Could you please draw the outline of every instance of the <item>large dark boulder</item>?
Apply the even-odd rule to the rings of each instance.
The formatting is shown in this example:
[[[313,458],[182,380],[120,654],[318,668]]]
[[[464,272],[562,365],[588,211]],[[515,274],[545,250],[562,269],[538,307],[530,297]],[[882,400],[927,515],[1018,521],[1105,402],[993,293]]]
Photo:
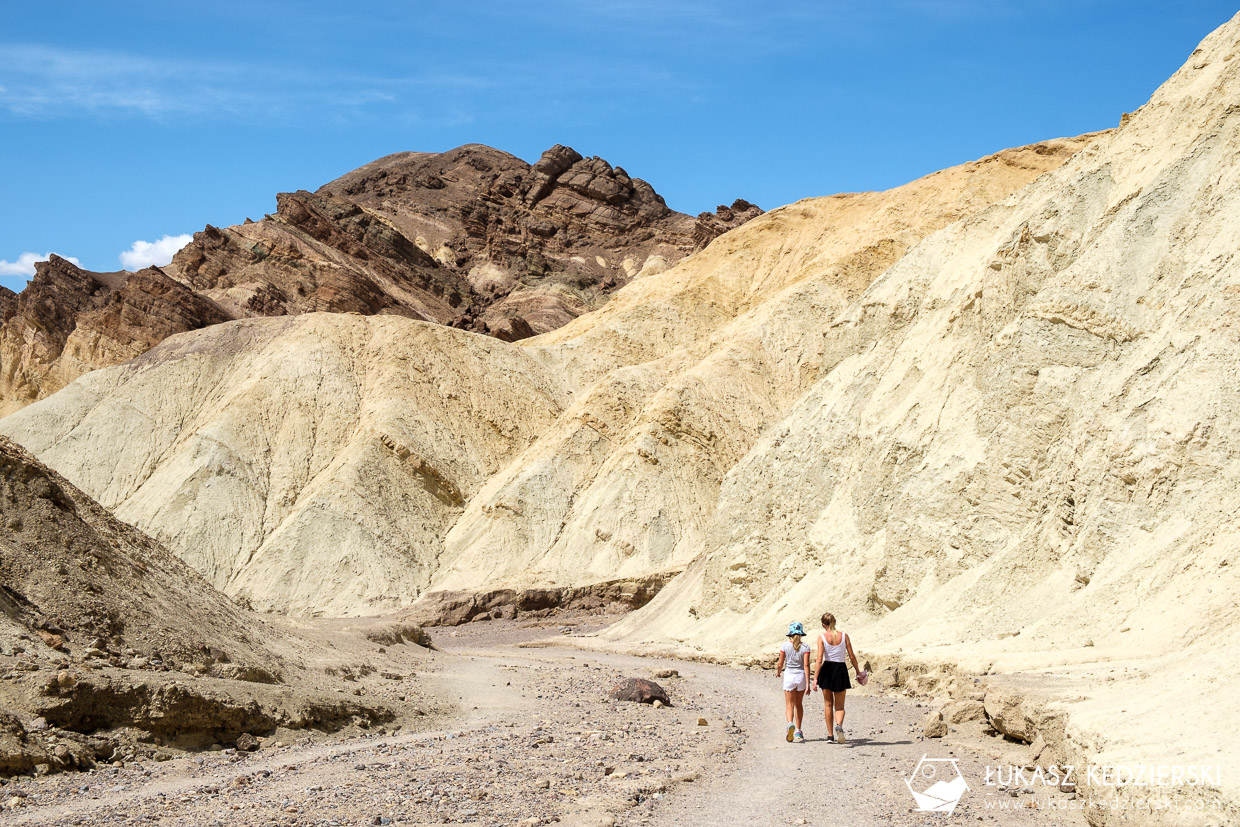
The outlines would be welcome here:
[[[610,695],[611,699],[641,703],[652,704],[657,700],[664,706],[672,706],[665,690],[655,682],[640,678],[626,678],[612,688]]]

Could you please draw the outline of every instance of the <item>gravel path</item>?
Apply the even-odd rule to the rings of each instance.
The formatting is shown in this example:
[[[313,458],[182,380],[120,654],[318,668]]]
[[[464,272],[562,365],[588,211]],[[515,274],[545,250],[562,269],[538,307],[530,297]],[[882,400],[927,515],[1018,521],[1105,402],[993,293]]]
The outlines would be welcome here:
[[[163,762],[12,781],[0,790],[4,823],[39,825],[289,825],[293,827],[387,824],[580,825],[907,824],[985,823],[1054,825],[1083,824],[1078,814],[1025,806],[1034,796],[1010,796],[980,783],[982,766],[995,757],[964,745],[920,738],[918,724],[925,710],[906,700],[869,695],[849,698],[850,746],[827,745],[819,699],[807,703],[806,744],[783,741],[782,698],[772,672],[590,652],[559,645],[590,626],[554,628],[478,623],[435,635],[442,652],[416,679],[456,708],[447,716],[420,718],[420,732],[377,730],[343,738],[269,738],[257,752],[214,752]],[[972,784],[952,817],[918,813],[904,781],[923,755],[957,759]],[[615,679],[629,676],[654,677],[669,691],[675,706],[661,709],[606,699]],[[1014,809],[987,811],[990,801]]]
[[[618,819],[617,824],[655,827],[756,824],[863,825],[938,825],[976,823],[1065,827],[1086,824],[1081,812],[1067,809],[1076,801],[1057,791],[1013,794],[985,784],[985,766],[1024,762],[1028,748],[1002,742],[969,744],[921,736],[921,721],[929,709],[903,698],[849,692],[845,725],[850,740],[845,746],[828,742],[821,695],[816,693],[806,698],[805,743],[786,743],[782,695],[774,672],[744,671],[695,665],[683,669],[687,677],[711,684],[731,697],[738,712],[737,724],[751,736],[732,764],[709,773],[693,784],[681,785],[655,806],[646,801]],[[934,759],[958,759],[958,767],[970,786],[951,815],[920,812],[905,782],[924,755]],[[916,787],[923,792],[929,782]]]

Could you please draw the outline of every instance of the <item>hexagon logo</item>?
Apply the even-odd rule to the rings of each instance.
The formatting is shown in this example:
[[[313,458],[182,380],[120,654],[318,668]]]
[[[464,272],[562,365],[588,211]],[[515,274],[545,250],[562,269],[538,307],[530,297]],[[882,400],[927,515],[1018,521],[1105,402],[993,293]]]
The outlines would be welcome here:
[[[924,753],[922,758],[905,782],[916,801],[920,812],[942,812],[951,815],[965,792],[971,789],[958,768],[958,759],[931,759]]]

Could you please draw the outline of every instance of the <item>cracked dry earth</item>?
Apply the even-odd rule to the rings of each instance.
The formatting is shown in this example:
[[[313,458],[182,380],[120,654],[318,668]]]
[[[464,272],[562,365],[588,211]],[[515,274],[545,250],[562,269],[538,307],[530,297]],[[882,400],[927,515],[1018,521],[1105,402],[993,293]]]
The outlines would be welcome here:
[[[483,825],[886,824],[943,824],[944,816],[918,813],[903,782],[923,753],[959,758],[966,776],[980,778],[980,768],[999,754],[984,752],[986,745],[923,740],[918,723],[925,711],[907,699],[870,694],[850,698],[849,723],[851,746],[827,745],[819,698],[807,702],[806,744],[783,741],[782,700],[773,672],[585,651],[571,646],[573,636],[592,632],[598,621],[571,625],[486,622],[436,632],[438,652],[417,678],[454,711],[421,719],[419,730],[373,731],[332,738],[267,738],[257,752],[216,751],[162,762],[46,777],[12,779],[0,792],[6,803],[4,823],[30,825],[290,825],[413,825],[454,823]],[[1085,823],[1073,814],[974,783],[952,817],[953,823],[1065,825]],[[667,669],[679,674],[656,678],[670,693],[673,708],[609,701],[608,691],[618,677],[663,675]]]

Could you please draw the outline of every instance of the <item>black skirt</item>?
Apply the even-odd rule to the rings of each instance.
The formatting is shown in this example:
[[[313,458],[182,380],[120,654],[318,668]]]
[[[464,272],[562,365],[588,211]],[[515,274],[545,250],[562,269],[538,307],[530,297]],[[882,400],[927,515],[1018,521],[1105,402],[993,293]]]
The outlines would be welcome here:
[[[823,691],[841,692],[852,688],[847,665],[843,662],[824,661],[817,675],[817,684]]]

